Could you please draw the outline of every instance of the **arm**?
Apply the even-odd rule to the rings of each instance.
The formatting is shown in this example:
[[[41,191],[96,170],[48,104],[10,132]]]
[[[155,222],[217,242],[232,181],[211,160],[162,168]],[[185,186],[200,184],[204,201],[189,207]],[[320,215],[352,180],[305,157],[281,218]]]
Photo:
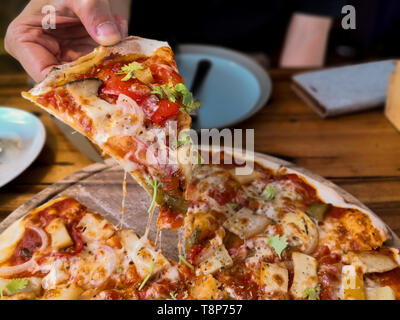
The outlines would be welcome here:
[[[323,65],[324,61],[328,37],[333,18],[296,13],[292,17],[288,28],[280,62],[280,67],[319,67]]]
[[[111,0],[111,5],[112,11],[115,15],[116,14],[123,16],[129,23],[130,18],[131,0]]]

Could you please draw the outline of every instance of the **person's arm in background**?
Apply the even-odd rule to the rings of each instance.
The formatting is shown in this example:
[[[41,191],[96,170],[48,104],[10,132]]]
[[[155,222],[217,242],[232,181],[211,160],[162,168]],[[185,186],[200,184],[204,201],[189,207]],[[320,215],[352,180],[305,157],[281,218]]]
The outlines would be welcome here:
[[[127,36],[128,30],[128,23],[124,17],[127,13],[127,3],[123,0],[35,0],[31,0],[18,17],[14,19],[7,29],[5,40],[5,50],[19,61],[30,76],[36,81],[41,81],[53,66],[74,60],[81,56],[90,52],[98,45],[112,45],[117,43]],[[53,5],[56,10],[56,29],[42,29],[43,14],[41,9],[46,5]],[[124,13],[122,16],[114,14],[113,10]]]
[[[329,33],[332,23],[332,18],[299,13],[295,13],[292,17],[288,28],[283,48],[280,64],[281,67],[321,67],[324,63]]]
[[[132,0],[111,0],[111,6],[113,14],[117,14],[123,17],[129,22],[130,18],[130,13]]]

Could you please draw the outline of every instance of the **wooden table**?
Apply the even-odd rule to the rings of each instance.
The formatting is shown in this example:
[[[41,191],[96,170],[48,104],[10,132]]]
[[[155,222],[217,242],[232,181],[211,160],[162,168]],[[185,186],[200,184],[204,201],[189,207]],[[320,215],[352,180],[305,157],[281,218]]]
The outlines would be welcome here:
[[[331,180],[358,198],[378,214],[400,235],[400,135],[385,118],[381,109],[329,119],[322,120],[294,94],[290,87],[290,76],[294,73],[289,70],[270,70],[273,81],[273,92],[271,100],[259,113],[240,125],[239,128],[255,128],[255,150],[291,161]],[[47,114],[32,104],[20,97],[20,92],[26,88],[26,76],[22,75],[0,76],[0,105],[16,107],[33,112],[43,121],[47,131],[46,145],[38,158],[30,167],[16,179],[0,189],[0,220],[4,219],[8,214],[35,194],[53,183],[90,164],[90,160],[83,155],[63,136]]]

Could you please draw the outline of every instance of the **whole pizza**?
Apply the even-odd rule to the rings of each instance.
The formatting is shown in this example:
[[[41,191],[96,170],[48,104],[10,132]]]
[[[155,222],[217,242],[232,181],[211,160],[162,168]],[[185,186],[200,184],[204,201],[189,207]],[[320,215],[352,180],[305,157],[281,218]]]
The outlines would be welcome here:
[[[195,147],[186,132],[191,127],[189,112],[200,106],[185,86],[177,70],[172,51],[166,43],[135,37],[131,37],[114,47],[102,47],[70,64],[55,68],[42,83],[23,95],[85,135],[100,147],[104,153],[115,158],[151,195],[150,216],[159,206],[158,227],[182,231],[182,239],[178,244],[179,260],[175,261],[164,256],[160,249],[160,239],[148,240],[148,231],[141,237],[132,231],[113,224],[72,198],[63,197],[52,200],[17,220],[0,235],[0,299],[82,299],[129,300],[170,299],[174,300],[219,299],[275,300],[280,299],[317,300],[400,300],[400,262],[398,249],[385,246],[391,235],[385,224],[366,208],[346,202],[329,186],[324,186],[300,172],[281,166],[274,166],[262,161],[252,162],[253,170],[246,174],[239,174],[243,161],[233,152],[209,152],[195,163],[187,160]],[[234,155],[231,164],[224,164],[225,157]],[[161,161],[167,153],[173,161]],[[219,158],[218,165],[208,159]]]

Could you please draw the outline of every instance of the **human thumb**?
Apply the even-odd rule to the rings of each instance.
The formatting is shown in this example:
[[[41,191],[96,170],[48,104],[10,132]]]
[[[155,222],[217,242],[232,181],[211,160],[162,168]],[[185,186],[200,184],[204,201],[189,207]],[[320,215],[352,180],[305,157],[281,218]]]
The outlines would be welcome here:
[[[108,0],[77,0],[73,2],[73,11],[80,19],[85,28],[89,34],[95,41],[101,45],[107,46],[115,44],[121,41],[122,37],[111,10],[110,4]]]

